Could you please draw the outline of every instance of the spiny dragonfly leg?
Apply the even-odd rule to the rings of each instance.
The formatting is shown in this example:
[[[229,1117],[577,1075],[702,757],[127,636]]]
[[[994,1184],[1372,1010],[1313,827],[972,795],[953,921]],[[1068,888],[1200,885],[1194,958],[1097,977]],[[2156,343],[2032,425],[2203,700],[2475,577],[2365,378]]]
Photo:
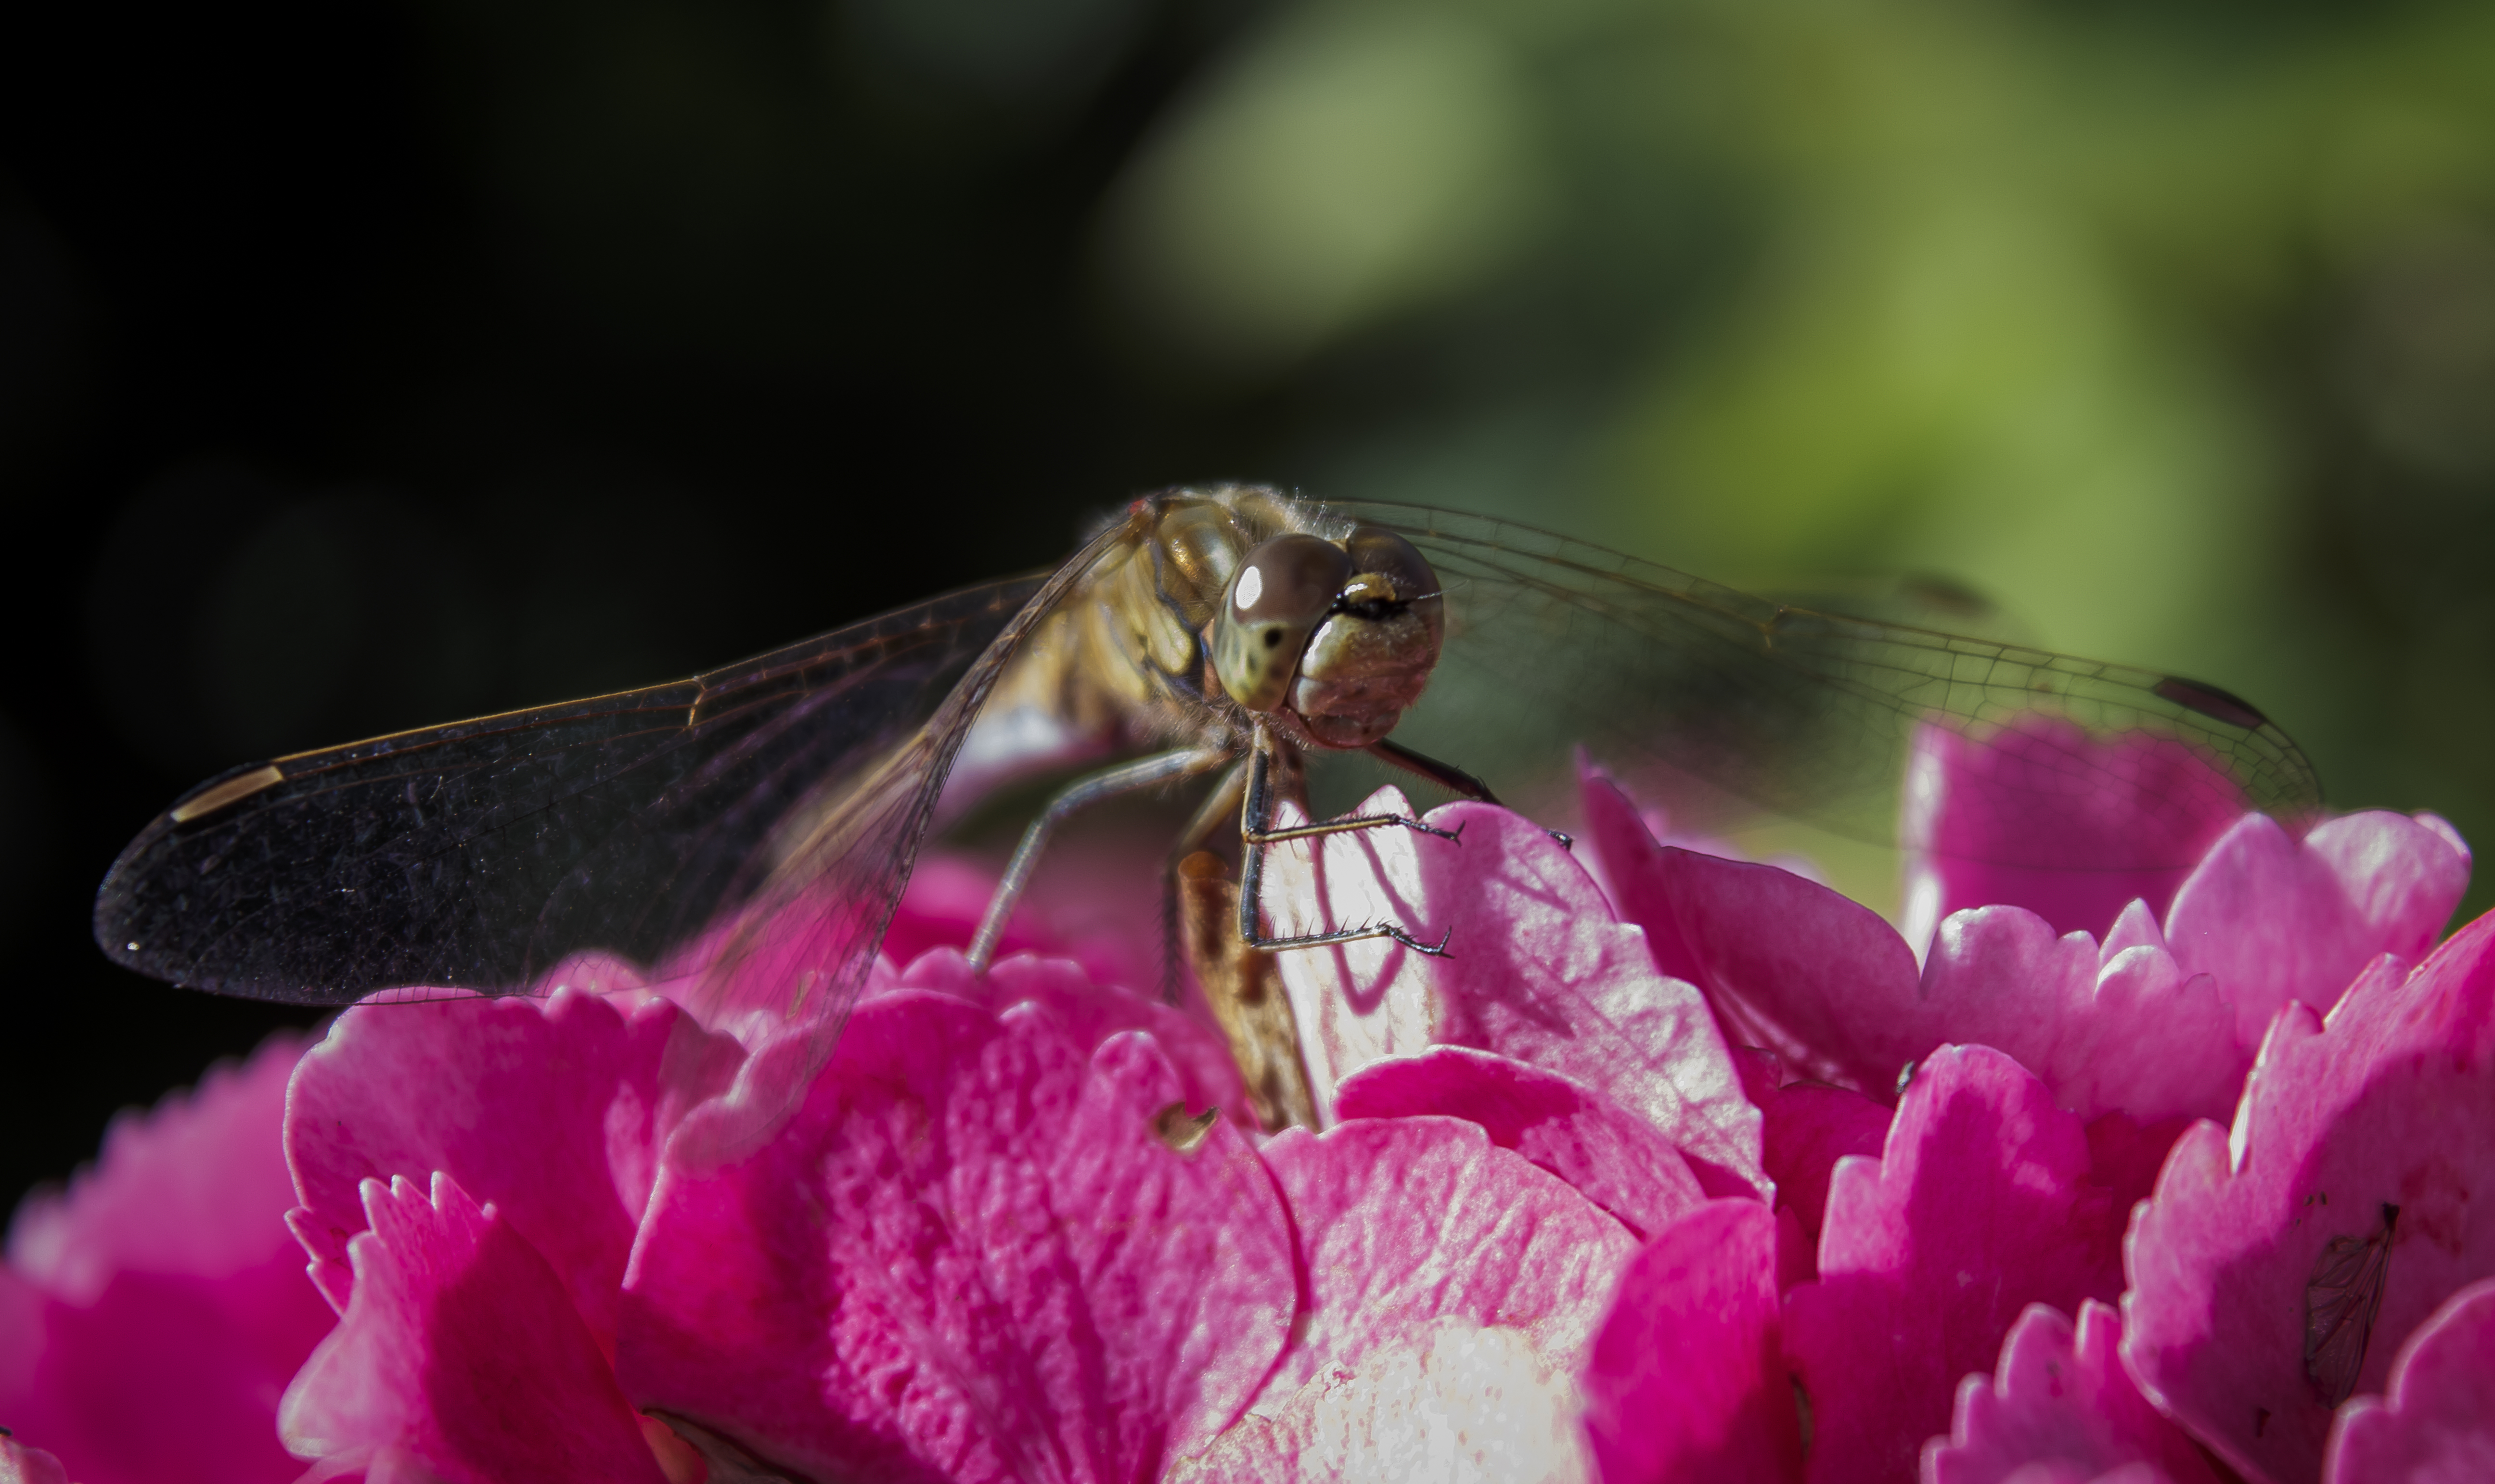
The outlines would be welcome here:
[[[1461,829],[1445,830],[1403,816],[1350,816],[1284,829],[1273,829],[1274,799],[1271,786],[1272,745],[1270,734],[1259,727],[1248,762],[1248,774],[1242,813],[1243,868],[1239,901],[1239,937],[1249,947],[1268,952],[1385,938],[1430,956],[1444,956],[1453,927],[1434,945],[1417,938],[1393,923],[1384,923],[1325,933],[1281,937],[1266,936],[1260,925],[1261,881],[1265,848],[1273,843],[1397,824],[1450,841],[1461,840]]]
[[[984,915],[967,957],[974,970],[984,971],[992,960],[1007,921],[1055,829],[1073,815],[1093,805],[1177,779],[1211,770],[1229,760],[1232,755],[1227,749],[1183,749],[1155,755],[1078,780],[1058,793],[1027,828]]]
[[[1487,786],[1465,771],[1387,739],[1370,745],[1367,750],[1381,760],[1448,790],[1480,802],[1496,805],[1500,802]]]
[[[1382,739],[1367,748],[1371,755],[1392,765],[1429,781],[1448,790],[1480,802],[1498,806],[1500,802],[1487,786],[1464,771],[1387,739]],[[1565,849],[1573,850],[1573,838],[1565,832],[1546,829],[1546,833]]]

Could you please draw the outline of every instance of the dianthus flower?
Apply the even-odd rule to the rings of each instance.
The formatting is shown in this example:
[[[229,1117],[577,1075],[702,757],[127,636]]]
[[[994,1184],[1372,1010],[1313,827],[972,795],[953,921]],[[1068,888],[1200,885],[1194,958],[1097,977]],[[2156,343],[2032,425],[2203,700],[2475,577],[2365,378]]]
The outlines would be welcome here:
[[[0,1298],[0,1479],[696,1480],[1542,1480],[2362,1481],[2495,1475],[2495,1225],[2475,1195],[2495,1187],[2495,919],[2436,942],[2468,879],[2467,848],[2432,817],[2356,814],[2295,830],[2229,805],[2180,751],[2120,743],[2061,810],[2001,807],[2037,796],[2018,739],[1987,749],[1931,737],[1918,753],[1909,932],[1791,871],[1688,848],[1602,777],[1587,776],[1576,852],[1505,810],[1461,803],[1431,816],[1462,841],[1371,832],[1276,852],[1266,901],[1281,930],[1385,917],[1457,939],[1445,959],[1369,942],[1281,958],[1320,1127],[1264,1134],[1217,1032],[1119,980],[1151,955],[1017,929],[1025,952],[977,974],[956,951],[986,882],[956,862],[923,873],[831,1061],[765,1138],[728,1148],[714,1136],[773,1049],[750,1027],[695,1024],[621,962],[575,960],[528,998],[366,1005],[114,1132],[96,1173],[20,1210]],[[2125,830],[2153,831],[2190,866],[2106,881],[2067,868]],[[2043,753],[2096,745],[2040,724],[2023,733]]]

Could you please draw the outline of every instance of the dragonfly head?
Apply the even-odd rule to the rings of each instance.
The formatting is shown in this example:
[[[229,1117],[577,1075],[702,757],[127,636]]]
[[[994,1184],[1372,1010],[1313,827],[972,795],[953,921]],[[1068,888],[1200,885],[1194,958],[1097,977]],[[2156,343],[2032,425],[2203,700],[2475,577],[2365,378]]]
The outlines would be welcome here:
[[[1354,749],[1383,739],[1420,695],[1437,659],[1443,633],[1443,601],[1433,570],[1409,542],[1390,532],[1363,526],[1340,545],[1302,533],[1274,538],[1247,553],[1233,576],[1212,634],[1214,671],[1232,699],[1252,713],[1288,713],[1307,740],[1324,748]]]

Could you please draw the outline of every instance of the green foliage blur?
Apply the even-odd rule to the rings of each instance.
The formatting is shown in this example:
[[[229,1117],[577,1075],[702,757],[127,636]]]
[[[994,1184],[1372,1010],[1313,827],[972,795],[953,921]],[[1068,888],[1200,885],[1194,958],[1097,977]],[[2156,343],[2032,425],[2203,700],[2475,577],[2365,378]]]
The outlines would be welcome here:
[[[1143,345],[1208,380],[1368,385],[1319,432],[1326,486],[1515,512],[1739,583],[1848,567],[1946,572],[1994,597],[2050,645],[2218,678],[2270,707],[2320,754],[2342,800],[2438,807],[2495,825],[2482,757],[2495,617],[2482,580],[2495,454],[2495,13],[2470,6],[2282,15],[2250,8],[1960,4],[1302,4],[1278,12],[1176,108],[1103,216],[1103,266]]]
[[[2207,678],[2253,698],[2306,745],[2336,805],[2437,809],[2474,839],[2495,842],[2495,11],[2482,6],[2079,5],[1959,0],[1470,0],[1426,5],[1304,1],[1272,11],[1169,108],[1101,212],[1098,271],[1134,349],[1217,398],[1278,386],[1307,406],[1308,481],[1317,489],[1488,510],[1568,530],[1738,586],[1859,572],[1946,575],[1991,599],[2022,635],[2054,648]]]

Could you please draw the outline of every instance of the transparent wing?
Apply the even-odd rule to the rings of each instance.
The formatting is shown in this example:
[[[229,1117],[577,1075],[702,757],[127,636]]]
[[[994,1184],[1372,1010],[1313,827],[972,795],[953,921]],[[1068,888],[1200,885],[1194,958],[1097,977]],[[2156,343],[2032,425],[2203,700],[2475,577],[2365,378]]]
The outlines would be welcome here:
[[[800,854],[848,958],[868,957],[907,877],[953,737],[926,735],[940,719],[959,733],[945,707],[1043,584],[1026,577],[965,590],[682,682],[396,734],[236,770],[195,790],[149,825],[118,858],[98,894],[96,936],[110,957],[155,977],[226,994],[318,1005],[344,1005],[377,989],[415,985],[503,991],[525,988],[570,952],[599,948],[660,965],[788,890],[789,864]],[[838,838],[849,848],[835,855],[805,848]],[[811,966],[837,980],[845,964]]]
[[[2387,1257],[2399,1208],[2385,1205],[2385,1228],[2367,1237],[2342,1236],[2331,1238],[2318,1254],[2306,1289],[2304,1370],[2309,1381],[2328,1406],[2336,1407],[2354,1393],[2358,1381],[2387,1276]]]
[[[2133,668],[1766,602],[1651,564],[1523,526],[1426,508],[1330,502],[1328,512],[1395,528],[1433,563],[1448,595],[1450,634],[1436,677],[1396,738],[1478,773],[1495,788],[1528,797],[1578,743],[1693,822],[1719,828],[1727,813],[1763,809],[1883,845],[1895,843],[1900,790],[1919,728],[1940,727],[1987,747],[2015,720],[2043,713],[2100,735],[2147,733],[2182,742],[2255,807],[2294,817],[2319,805],[2316,775],[2291,740],[2250,707],[2214,688]],[[2086,749],[2072,749],[2034,787],[2067,789],[2073,773],[2106,765]],[[2190,861],[2104,859],[2100,868],[2166,868]],[[2176,799],[2175,811],[2205,807],[2206,800]]]

